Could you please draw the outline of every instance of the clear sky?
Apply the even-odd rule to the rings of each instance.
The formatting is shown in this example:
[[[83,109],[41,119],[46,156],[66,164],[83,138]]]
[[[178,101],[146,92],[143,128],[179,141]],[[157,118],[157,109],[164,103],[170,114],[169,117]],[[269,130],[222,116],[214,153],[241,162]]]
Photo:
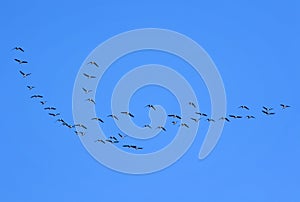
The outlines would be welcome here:
[[[205,201],[281,202],[300,201],[299,189],[300,185],[300,127],[299,123],[300,103],[299,88],[300,4],[297,0],[279,1],[195,1],[186,1],[179,3],[172,1],[81,1],[32,1],[11,0],[2,2],[0,8],[1,41],[0,54],[2,97],[2,136],[0,144],[1,165],[0,170],[0,201],[22,201],[26,202],[51,201]],[[167,169],[147,175],[133,175],[121,173],[109,169],[98,162],[88,153],[72,130],[55,123],[55,118],[49,117],[39,102],[29,98],[33,94],[42,94],[48,102],[46,106],[55,106],[65,120],[72,123],[72,92],[77,73],[86,57],[101,43],[117,34],[130,30],[149,27],[168,29],[181,33],[191,38],[203,47],[214,61],[222,77],[226,91],[228,114],[248,115],[245,110],[239,109],[239,105],[247,105],[256,119],[250,120],[235,120],[225,125],[221,139],[211,154],[204,160],[198,160],[198,152],[208,128],[208,122],[202,121],[194,143],[181,159]],[[154,63],[166,65],[173,68],[185,77],[194,88],[201,110],[210,114],[210,101],[208,92],[201,77],[193,76],[195,72],[184,61],[171,55],[160,52],[148,51],[131,54],[122,58],[112,65],[99,84],[95,102],[103,103],[100,107],[96,106],[97,114],[106,120],[103,130],[108,134],[118,134],[118,128],[104,116],[110,113],[110,98],[114,85],[123,74],[140,65]],[[164,89],[154,86],[139,90],[132,98],[129,109],[138,117],[145,117],[135,120],[136,124],[142,126],[148,119],[144,105],[151,103],[164,106],[167,112],[180,113],[175,97]],[[131,140],[144,147],[143,153],[151,152],[164,147],[174,136],[176,129],[172,128],[165,133],[159,134],[155,140]],[[274,107],[275,115],[267,117],[261,113],[261,106]],[[33,73],[24,80],[20,74],[19,70]],[[13,58],[27,60],[28,64],[18,65]],[[285,110],[279,107],[280,102],[293,106]],[[21,46],[25,52],[10,50],[17,46]],[[25,85],[35,85],[35,89],[29,91]]]

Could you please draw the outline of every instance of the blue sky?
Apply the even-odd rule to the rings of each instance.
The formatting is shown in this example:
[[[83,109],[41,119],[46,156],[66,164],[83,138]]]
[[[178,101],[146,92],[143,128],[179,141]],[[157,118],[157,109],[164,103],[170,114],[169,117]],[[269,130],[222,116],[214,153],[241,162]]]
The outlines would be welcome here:
[[[300,169],[299,159],[300,149],[300,128],[298,120],[300,97],[298,93],[299,77],[300,13],[300,3],[296,1],[229,1],[225,2],[211,1],[187,1],[180,3],[169,1],[86,1],[81,3],[72,1],[17,1],[4,1],[0,7],[1,37],[2,41],[0,46],[2,74],[2,140],[0,144],[0,152],[2,163],[0,169],[0,201],[97,201],[101,200],[120,201],[246,201],[299,201]],[[34,92],[44,95],[49,105],[57,107],[65,119],[72,123],[72,90],[78,70],[89,53],[101,43],[115,35],[129,30],[150,27],[169,29],[184,34],[194,40],[206,50],[218,68],[224,82],[227,98],[227,109],[229,113],[247,115],[237,107],[244,104],[250,107],[255,120],[239,120],[226,124],[221,138],[215,149],[206,159],[201,161],[197,158],[200,147],[208,127],[206,122],[201,123],[196,139],[186,154],[177,162],[168,168],[156,173],[144,175],[130,175],[116,172],[105,167],[92,158],[82,145],[78,137],[71,131],[55,123],[55,119],[49,117],[38,102],[29,98],[33,93],[26,89],[26,85],[31,84],[37,87]],[[164,53],[148,51],[129,55],[116,62],[101,81],[95,101],[103,102],[103,107],[96,110],[97,114],[105,116],[109,111],[109,97],[114,85],[122,73],[136,66],[151,63],[169,65],[186,77],[195,89],[201,109],[209,114],[210,110],[210,98],[201,77],[195,76],[193,71],[182,60]],[[178,113],[178,104],[173,96],[163,89],[155,87],[149,87],[137,92],[132,99],[130,109],[136,114],[143,117],[146,113],[143,107],[145,103],[156,103],[165,106],[167,110]],[[141,142],[151,152],[166,145],[172,139],[173,129],[168,132],[168,137],[158,136],[155,143]],[[272,117],[265,117],[260,111],[263,105],[274,107],[277,114]],[[111,122],[103,129],[109,133],[114,133],[118,130]],[[19,73],[19,69],[33,74],[24,80]],[[29,62],[21,67],[12,59],[23,59]],[[290,104],[291,108],[283,111],[279,108],[280,103]],[[10,50],[18,45],[25,49],[24,53]],[[147,118],[136,120],[136,124],[140,125],[147,121]]]

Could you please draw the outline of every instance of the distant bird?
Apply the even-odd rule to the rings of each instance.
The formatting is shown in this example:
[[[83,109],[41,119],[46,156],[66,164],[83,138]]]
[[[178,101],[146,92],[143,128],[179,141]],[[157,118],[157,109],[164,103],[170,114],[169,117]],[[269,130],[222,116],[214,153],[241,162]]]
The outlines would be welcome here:
[[[239,119],[243,117],[242,116],[236,115],[230,115],[228,116],[235,119]]]
[[[135,116],[129,112],[120,112],[123,114],[128,115],[133,118]]]
[[[131,148],[137,149],[137,146],[133,145],[130,145],[130,149]]]
[[[195,108],[196,108],[196,106],[193,102],[189,102],[189,105]]]
[[[264,106],[262,108],[266,111],[270,111],[274,109],[272,108],[268,108]]]
[[[128,145],[123,145],[123,147],[131,148],[130,147],[132,146]]]
[[[48,102],[46,101],[40,101],[41,104],[44,105]]]
[[[205,119],[209,122],[215,122],[215,120],[211,118],[210,118]]]
[[[243,105],[238,107],[244,109],[249,110],[249,108],[247,106]]]
[[[228,122],[230,122],[230,120],[226,117],[222,117],[218,120],[224,120]]]
[[[68,127],[69,128],[73,128],[73,126],[65,122],[62,122],[62,125]]]
[[[180,116],[172,114],[168,115],[168,116],[173,118],[182,119]]]
[[[179,122],[177,121],[172,121],[171,123],[174,125],[175,125]]]
[[[155,110],[157,109],[153,106],[155,105],[149,104],[144,107],[153,108],[151,109]]]
[[[281,104],[279,105],[283,108],[281,109],[285,109],[291,107],[291,106],[283,104]]]
[[[266,110],[262,110],[263,113],[267,115],[274,115],[275,113],[274,112],[270,112]]]
[[[74,131],[76,135],[79,135],[84,136],[86,133],[82,131]]]
[[[191,117],[193,118],[189,118],[195,122],[199,122],[200,120],[200,118],[195,118]]]
[[[20,64],[25,64],[29,62],[18,59],[13,59]]]
[[[56,108],[54,107],[45,107],[44,110],[56,110]]]
[[[43,96],[41,95],[33,95],[29,98],[43,98]]]
[[[90,75],[86,73],[83,73],[83,75],[89,79],[96,78],[96,76]]]
[[[255,118],[255,117],[251,115],[247,115],[246,118],[249,119]]]
[[[56,122],[59,122],[64,123],[66,122],[62,119],[57,119]]]
[[[147,124],[143,126],[151,129],[153,128],[148,124]]]
[[[91,64],[97,66],[95,67],[99,67],[99,66],[95,61],[91,61],[87,64]]]
[[[97,117],[90,119],[92,120],[96,120],[103,123],[105,122],[101,119]]]
[[[166,127],[165,129],[163,126],[159,126],[156,128],[161,129],[164,131],[166,131]]]
[[[113,141],[109,139],[105,140],[105,141],[113,144]]]
[[[190,127],[185,123],[181,123],[181,126],[188,128]]]
[[[85,93],[87,94],[91,92],[93,91],[91,90],[89,90],[85,88],[82,88]]]
[[[118,117],[112,114],[107,116],[108,117],[110,117],[114,119],[119,120]]]
[[[104,144],[105,144],[105,141],[101,139],[98,139],[94,142],[100,142]]]
[[[59,113],[48,113],[49,115],[55,117],[55,116],[59,116],[61,114]]]
[[[113,136],[110,136],[109,138],[114,140],[117,141],[117,138]]]
[[[32,86],[27,86],[28,89],[31,90],[36,87]]]
[[[25,73],[20,70],[19,72],[20,72],[23,77],[24,78],[25,78],[30,75],[32,74],[30,73]]]
[[[206,118],[207,114],[199,112],[194,112],[197,114],[201,116],[205,116]]]
[[[118,132],[118,136],[122,139],[125,139],[123,138],[127,137],[127,135],[123,135],[119,133]]]
[[[96,103],[92,98],[89,98],[85,100],[88,101],[94,104],[96,104]]]
[[[142,150],[144,148],[142,147],[137,147],[136,149],[138,150]]]
[[[72,127],[77,127],[75,126],[80,127],[86,129],[88,128],[84,125],[82,124],[76,124]]]
[[[14,50],[20,51],[24,52],[24,49],[20,47],[16,47],[11,50]]]

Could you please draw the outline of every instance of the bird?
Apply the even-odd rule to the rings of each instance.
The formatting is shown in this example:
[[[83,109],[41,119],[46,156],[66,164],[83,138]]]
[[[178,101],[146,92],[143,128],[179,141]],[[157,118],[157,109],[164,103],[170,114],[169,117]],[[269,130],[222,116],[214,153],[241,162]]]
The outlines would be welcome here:
[[[28,89],[31,90],[36,87],[32,86],[27,86]]]
[[[111,114],[106,117],[110,117],[114,119],[119,120],[118,117],[112,114]]]
[[[196,106],[193,102],[189,102],[189,105],[195,108],[196,108]]]
[[[59,113],[48,113],[49,115],[55,117],[55,116],[59,116],[61,114]]]
[[[41,95],[33,95],[29,98],[43,98],[43,96]]]
[[[118,136],[122,139],[125,139],[123,138],[127,137],[127,135],[123,135],[119,133],[118,132]]]
[[[56,122],[59,122],[64,123],[66,122],[62,119],[57,119]]]
[[[120,112],[123,114],[128,115],[133,118],[135,116],[129,112]]]
[[[123,145],[123,147],[131,148],[130,147],[132,146],[128,145]]]
[[[152,128],[149,124],[145,124],[147,125],[144,125],[144,127],[148,127],[148,128],[152,129]]]
[[[99,66],[95,61],[91,61],[87,64],[91,64],[97,66],[95,67],[99,67]]]
[[[105,141],[113,144],[113,141],[109,139],[105,140]]]
[[[74,131],[76,135],[79,135],[84,136],[86,133],[82,131]]]
[[[283,108],[281,109],[285,109],[291,107],[291,106],[283,104],[281,104],[279,105]]]
[[[236,115],[230,115],[228,116],[235,119],[239,119],[243,117],[242,116]]]
[[[166,131],[166,127],[165,129],[163,126],[159,126],[156,128],[161,129],[164,131]]]
[[[224,120],[228,122],[230,122],[230,120],[226,117],[222,117],[218,120]]]
[[[16,47],[11,50],[14,50],[20,51],[24,52],[24,49],[20,47]]]
[[[112,136],[109,137],[109,138],[114,140],[117,141],[118,141],[116,137]]]
[[[54,107],[45,107],[44,110],[56,110],[56,108]]]
[[[194,112],[197,114],[201,116],[205,116],[206,118],[207,114],[199,112]]]
[[[151,109],[155,110],[157,109],[153,106],[155,105],[149,104],[144,107],[153,108]]]
[[[73,126],[65,122],[62,122],[62,125],[68,127],[69,128],[73,128]]]
[[[215,120],[211,118],[210,118],[205,119],[209,122],[215,122]]]
[[[247,115],[246,118],[249,119],[255,118],[255,117],[251,115]]]
[[[105,122],[101,119],[97,117],[90,119],[92,120],[96,120],[103,123]]]
[[[85,100],[88,101],[94,104],[96,104],[96,103],[92,98],[89,98]]]
[[[89,79],[96,78],[96,76],[90,75],[86,73],[83,73],[83,75],[87,77]]]
[[[92,92],[92,90],[89,90],[85,88],[82,88],[83,90],[86,94]]]
[[[262,110],[263,113],[267,115],[274,115],[275,113],[274,112],[270,112],[267,110]]]
[[[188,128],[190,127],[185,123],[181,123],[181,126]]]
[[[171,123],[174,125],[175,125],[179,122],[177,121],[172,121]]]
[[[105,141],[101,139],[98,139],[94,142],[100,142],[104,144],[105,144]]]
[[[46,101],[40,101],[41,104],[44,105],[48,102]]]
[[[200,118],[192,118],[194,117],[190,118],[192,120],[196,122],[199,122]]]
[[[29,62],[18,59],[13,59],[20,64],[25,64]]]
[[[30,75],[32,74],[30,73],[25,73],[20,70],[19,72],[20,72],[23,77],[24,78],[25,78]]]
[[[173,118],[182,119],[180,116],[172,114],[168,115],[168,116]]]
[[[249,110],[249,108],[247,106],[243,105],[242,105],[238,107],[244,109]]]
[[[82,124],[76,124],[72,127],[77,127],[75,126],[80,127],[86,129],[88,128],[84,125]]]
[[[266,111],[270,111],[274,109],[272,108],[268,108],[264,106],[262,108]]]

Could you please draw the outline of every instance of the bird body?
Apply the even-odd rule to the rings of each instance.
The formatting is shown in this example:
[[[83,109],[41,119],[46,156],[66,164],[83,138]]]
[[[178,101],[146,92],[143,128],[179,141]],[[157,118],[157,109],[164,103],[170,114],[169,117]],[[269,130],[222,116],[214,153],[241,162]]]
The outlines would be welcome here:
[[[30,75],[32,74],[30,73],[25,73],[20,70],[20,72],[19,70],[20,74],[24,77],[22,78],[25,78]]]
[[[95,61],[91,61],[87,64],[91,64],[97,67],[99,67],[99,66]]]
[[[149,104],[144,107],[153,108],[151,109],[155,110],[157,109],[153,106],[155,105]]]
[[[96,78],[96,76],[90,75],[86,73],[83,73],[83,75],[89,79]]]
[[[128,115],[133,118],[135,116],[129,112],[120,112],[123,114]]]
[[[92,120],[96,120],[103,123],[105,122],[101,119],[97,117],[90,119]]]
[[[20,64],[25,64],[29,62],[18,59],[13,59]]]
[[[110,117],[114,119],[119,120],[118,117],[112,114],[107,116],[108,117]]]

